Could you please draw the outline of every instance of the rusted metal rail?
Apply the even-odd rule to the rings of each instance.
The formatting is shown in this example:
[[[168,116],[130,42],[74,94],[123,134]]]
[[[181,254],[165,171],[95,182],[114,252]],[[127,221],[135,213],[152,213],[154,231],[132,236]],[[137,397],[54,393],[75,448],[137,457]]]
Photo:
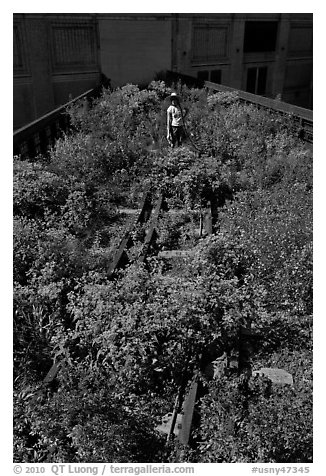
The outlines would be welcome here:
[[[138,259],[140,263],[144,262],[147,256],[150,252],[154,245],[158,236],[157,226],[158,222],[159,215],[162,210],[166,210],[166,206],[163,195],[161,193],[158,199],[154,210],[152,216],[150,226],[146,235],[144,244]]]
[[[154,211],[151,194],[148,190],[144,194],[139,213],[138,213],[129,226],[128,230],[121,239],[108,270],[108,276],[113,278],[116,271],[123,268],[131,262],[128,255],[128,250],[133,244],[132,234],[138,224],[143,224],[149,221],[152,214],[152,218],[148,233],[147,233],[141,253],[138,260],[140,262],[144,262],[150,250],[150,248],[158,235],[156,230],[158,217],[160,212],[165,205],[164,199],[162,193],[158,199]],[[54,362],[48,373],[43,380],[44,384],[49,385],[53,382],[64,362],[59,360]]]
[[[173,410],[169,417],[169,423],[166,427],[167,441],[176,438],[180,444],[185,445],[193,444],[193,430],[198,424],[198,420],[200,413],[200,399],[203,395],[203,388],[199,377],[200,373],[205,374],[205,370],[202,366],[202,357],[200,357],[199,367],[195,369],[192,378],[188,381],[184,374],[178,390]],[[115,272],[129,264],[131,260],[128,255],[128,250],[133,244],[132,234],[138,224],[148,224],[147,232],[145,236],[143,246],[135,262],[144,263],[148,255],[158,253],[154,243],[159,235],[158,220],[161,212],[167,210],[163,195],[159,195],[154,208],[150,192],[145,192],[139,212],[129,226],[128,230],[122,238],[118,246],[108,272],[109,277],[113,277]],[[243,364],[243,369],[236,365],[235,371],[248,369],[248,347],[247,340],[252,334],[250,326],[242,327],[239,331],[239,355],[235,356],[236,360]],[[213,232],[217,212],[213,199],[204,211],[200,223],[200,228],[208,235]],[[64,363],[64,359],[55,361],[42,383],[48,386],[52,384]],[[223,361],[221,365],[226,365],[226,353],[216,359]],[[177,255],[184,256],[192,253],[190,252]],[[168,259],[171,257],[162,255]],[[213,362],[207,364],[212,366]],[[170,255],[174,256],[172,251]]]
[[[127,251],[133,244],[132,234],[135,228],[138,224],[145,223],[149,220],[153,207],[150,194],[147,190],[144,194],[142,202],[138,216],[133,220],[128,230],[122,238],[109,268],[108,273],[109,277],[113,275],[115,271],[124,267],[130,262]]]

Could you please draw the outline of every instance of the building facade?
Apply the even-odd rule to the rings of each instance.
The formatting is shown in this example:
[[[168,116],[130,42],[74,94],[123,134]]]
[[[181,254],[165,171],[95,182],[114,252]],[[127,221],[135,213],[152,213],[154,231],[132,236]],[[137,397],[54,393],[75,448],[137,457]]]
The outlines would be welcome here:
[[[199,15],[174,15],[173,22],[173,70],[245,91],[273,98],[278,97],[287,102],[312,109],[313,36],[313,14],[221,14]]]
[[[13,43],[14,95],[14,129],[34,120],[68,101],[70,97],[75,97],[98,84],[100,77],[100,63],[98,25],[96,16],[89,15],[15,14],[13,29],[14,39]]]
[[[146,85],[158,74],[168,70],[208,80],[269,97],[281,97],[283,101],[312,109],[313,14],[149,14],[14,14],[13,25],[14,129],[21,127],[99,84],[103,78],[110,79],[113,88],[128,83]]]

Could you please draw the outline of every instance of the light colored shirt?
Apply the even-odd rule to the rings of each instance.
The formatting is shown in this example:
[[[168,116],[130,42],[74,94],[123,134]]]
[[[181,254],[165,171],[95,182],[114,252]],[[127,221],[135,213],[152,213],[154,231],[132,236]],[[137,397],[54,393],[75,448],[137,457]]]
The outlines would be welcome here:
[[[168,109],[167,110],[167,126],[182,126],[183,123],[182,118],[181,110],[180,108],[173,105],[170,105]]]

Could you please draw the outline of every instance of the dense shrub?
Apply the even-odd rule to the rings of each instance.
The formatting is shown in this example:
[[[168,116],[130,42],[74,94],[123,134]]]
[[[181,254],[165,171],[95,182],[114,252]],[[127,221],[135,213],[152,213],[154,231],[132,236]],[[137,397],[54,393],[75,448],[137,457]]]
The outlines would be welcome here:
[[[76,365],[68,371],[62,370],[59,390],[49,398],[45,393],[34,387],[15,393],[15,410],[14,414],[15,434],[15,461],[38,462],[129,462],[142,463],[152,461],[162,453],[163,441],[159,434],[153,430],[157,419],[152,415],[153,407],[144,399],[140,400],[124,393],[123,389],[118,388],[113,374],[110,378],[102,373],[100,369],[93,368],[91,372],[82,365]],[[160,403],[152,399],[152,403]]]
[[[276,367],[284,368],[292,373],[294,380],[294,386],[273,384],[267,379],[252,377],[249,381],[245,381],[241,378],[224,378],[212,383],[208,393],[203,400],[202,407],[202,421],[200,431],[200,462],[228,462],[295,463],[312,462],[312,378],[311,374],[312,368],[311,354],[297,350],[292,353],[285,350],[281,354],[271,355],[266,363]]]
[[[305,184],[296,183],[291,189],[284,186],[275,186],[272,191],[257,190],[257,192],[240,194],[234,202],[226,208],[221,217],[221,232],[226,233],[230,240],[238,241],[250,251],[253,257],[247,271],[255,282],[264,286],[266,293],[266,305],[269,309],[278,310],[288,310],[297,315],[304,315],[312,313],[312,196],[311,191],[307,190]]]
[[[43,217],[47,211],[54,212],[58,210],[62,204],[64,204],[67,197],[69,188],[67,183],[58,175],[49,171],[43,166],[37,163],[32,163],[14,158],[14,165],[13,170],[14,174],[13,187],[13,208],[14,214],[30,218]]]
[[[298,141],[296,127],[291,117],[283,117],[240,103],[236,94],[207,94],[204,90],[190,89],[179,84],[174,86],[187,109],[187,138],[183,147],[169,150],[165,139],[169,87],[158,81],[142,90],[131,84],[112,92],[107,90],[92,104],[76,103],[69,111],[74,131],[57,141],[47,161],[31,163],[14,159],[14,279],[15,461],[98,462],[196,461],[203,462],[311,462],[312,195],[312,153]],[[232,353],[238,349],[239,326],[250,323],[260,336],[253,344],[252,366],[279,366],[294,374],[294,388],[271,386],[268,381],[232,375],[204,385],[207,391],[201,402],[201,420],[194,448],[180,450],[174,441],[167,446],[155,428],[163,414],[171,411],[177,392],[203,365],[203,359],[212,359],[222,352]],[[154,198],[162,190],[170,208],[177,208],[177,213],[159,217],[157,249],[192,248],[190,256],[172,261],[150,257],[145,265],[132,264],[109,280],[107,272],[114,251],[127,227],[126,218],[117,208],[134,206],[144,188],[150,189]],[[212,235],[198,232],[200,218],[211,201],[218,207],[218,223]],[[140,224],[134,231],[129,257],[137,259],[147,224]],[[41,382],[55,357],[64,365],[50,388]]]

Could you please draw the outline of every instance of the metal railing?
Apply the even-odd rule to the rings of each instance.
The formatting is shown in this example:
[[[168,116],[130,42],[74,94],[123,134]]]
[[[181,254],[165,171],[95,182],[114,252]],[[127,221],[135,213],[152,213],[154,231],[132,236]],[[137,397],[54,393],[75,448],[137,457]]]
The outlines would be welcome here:
[[[13,155],[20,155],[22,159],[33,158],[39,154],[46,154],[49,147],[53,146],[55,142],[70,126],[69,116],[66,111],[68,107],[72,105],[76,102],[83,99],[87,101],[92,98],[95,97],[98,92],[98,88],[94,88],[88,90],[79,96],[59,107],[42,116],[36,120],[20,128],[13,133]]]
[[[240,90],[224,85],[202,80],[191,76],[176,72],[167,71],[164,78],[169,85],[174,84],[179,81],[189,87],[204,88],[211,91],[236,93],[240,101],[270,110],[272,110],[283,115],[291,115],[298,127],[298,134],[301,139],[309,143],[313,144],[313,111],[308,109],[277,100],[254,94]]]
[[[240,101],[270,110],[275,111],[283,115],[291,115],[298,125],[299,133],[299,137],[308,142],[313,143],[313,111],[308,109],[286,103],[278,100],[268,98],[223,85],[205,81],[204,87],[211,91],[222,92],[232,92],[236,93]]]

